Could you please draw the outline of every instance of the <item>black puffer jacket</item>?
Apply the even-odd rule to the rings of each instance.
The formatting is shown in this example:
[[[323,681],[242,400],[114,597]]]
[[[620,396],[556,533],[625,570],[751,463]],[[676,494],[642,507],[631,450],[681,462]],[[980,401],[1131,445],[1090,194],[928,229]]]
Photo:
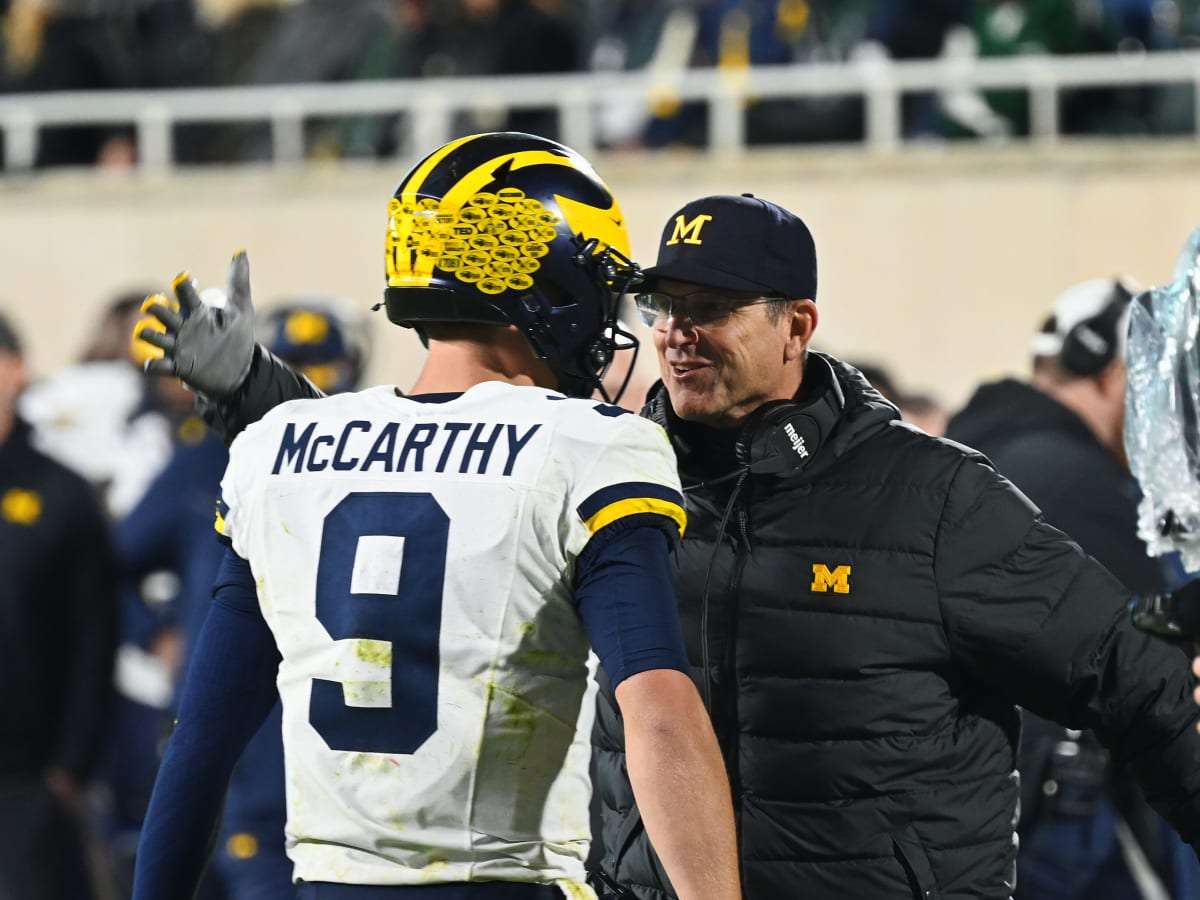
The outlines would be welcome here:
[[[1014,704],[1103,735],[1119,765],[1137,770],[1152,802],[1194,843],[1200,836],[1200,735],[1195,734],[1190,674],[1181,655],[1130,627],[1122,585],[1058,531],[978,453],[909,428],[854,369],[833,361],[847,400],[839,424],[805,470],[786,479],[753,477],[688,492],[689,530],[678,557],[681,615],[697,679],[711,690],[711,708],[734,788],[746,900],[845,900],[1007,898],[1012,889],[1018,784],[1014,769],[1019,726]],[[599,806],[599,857],[605,873],[648,900],[672,895],[642,828],[625,774],[620,718],[607,691],[597,713],[595,791]],[[676,420],[660,387],[645,411],[669,430],[687,483],[735,469],[727,437]],[[708,679],[700,668],[707,634]],[[728,526],[718,533],[728,503]]]

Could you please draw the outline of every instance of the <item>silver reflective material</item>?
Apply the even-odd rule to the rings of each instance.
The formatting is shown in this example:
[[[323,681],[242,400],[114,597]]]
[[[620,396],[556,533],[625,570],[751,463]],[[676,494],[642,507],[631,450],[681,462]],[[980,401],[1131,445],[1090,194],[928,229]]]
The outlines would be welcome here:
[[[1173,283],[1138,295],[1131,307],[1126,355],[1128,374],[1125,427],[1125,444],[1131,468],[1144,494],[1139,510],[1138,530],[1151,555],[1159,556],[1178,551],[1188,572],[1200,570],[1200,349],[1196,344],[1200,324],[1200,227],[1191,234],[1177,264]]]

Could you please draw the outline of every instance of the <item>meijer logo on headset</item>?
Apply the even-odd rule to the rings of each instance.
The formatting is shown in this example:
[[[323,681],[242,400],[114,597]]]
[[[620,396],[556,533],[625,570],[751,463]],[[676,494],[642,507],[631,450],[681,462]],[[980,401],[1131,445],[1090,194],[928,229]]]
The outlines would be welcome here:
[[[808,458],[809,454],[803,437],[798,434],[791,422],[785,424],[784,430],[790,441],[793,451],[802,458]]]

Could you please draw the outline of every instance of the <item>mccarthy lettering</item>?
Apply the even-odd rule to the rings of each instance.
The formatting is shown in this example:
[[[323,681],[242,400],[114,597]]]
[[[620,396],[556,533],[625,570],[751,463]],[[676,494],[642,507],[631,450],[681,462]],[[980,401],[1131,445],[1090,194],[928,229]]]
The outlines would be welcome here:
[[[327,431],[317,429],[324,423],[286,423],[271,471],[273,475],[306,472],[426,473],[512,476],[523,453],[540,429],[540,423],[523,430],[513,424],[478,422],[421,422],[406,428],[402,423],[355,420]]]

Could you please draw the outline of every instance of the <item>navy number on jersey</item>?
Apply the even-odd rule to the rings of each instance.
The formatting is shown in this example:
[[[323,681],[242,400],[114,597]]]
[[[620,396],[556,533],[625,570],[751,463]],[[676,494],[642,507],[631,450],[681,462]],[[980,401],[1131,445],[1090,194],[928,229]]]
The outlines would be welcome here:
[[[412,755],[437,729],[439,638],[450,519],[430,493],[364,492],[349,495],[325,517],[316,585],[316,616],[334,641],[357,640],[355,652],[378,663],[390,656],[390,706],[348,705],[343,682],[312,679],[309,722],[333,750]]]

